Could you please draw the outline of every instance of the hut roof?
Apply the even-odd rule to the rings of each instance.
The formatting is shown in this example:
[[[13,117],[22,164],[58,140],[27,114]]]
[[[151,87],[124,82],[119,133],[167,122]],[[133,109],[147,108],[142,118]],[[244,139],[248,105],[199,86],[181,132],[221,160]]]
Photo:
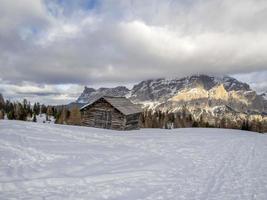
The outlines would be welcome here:
[[[124,97],[105,96],[103,96],[83,106],[81,109],[82,110],[87,107],[91,105],[95,102],[102,98],[104,99],[114,107],[122,113],[122,114],[127,115],[138,113],[141,113],[142,111],[141,107],[138,105],[134,104],[128,99]]]

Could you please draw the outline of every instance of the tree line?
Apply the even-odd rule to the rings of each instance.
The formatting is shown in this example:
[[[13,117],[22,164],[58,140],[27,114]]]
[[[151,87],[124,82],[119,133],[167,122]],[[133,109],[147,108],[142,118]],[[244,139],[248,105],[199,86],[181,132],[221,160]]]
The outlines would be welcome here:
[[[44,105],[37,102],[32,105],[30,102],[25,99],[21,102],[17,101],[12,102],[12,101],[7,100],[3,103],[2,101],[0,104],[0,118],[4,118],[5,115],[7,119],[12,120],[17,120],[28,121],[31,119],[36,122],[36,116],[40,114],[45,114],[48,116],[56,116],[56,111],[53,107]]]
[[[49,122],[53,118],[55,123],[62,124],[81,125],[81,117],[80,112],[78,107],[73,107],[69,110],[64,106],[46,106],[45,104],[41,104],[37,102],[33,104],[25,99],[22,102],[16,101],[13,102],[8,100],[4,101],[3,98],[0,101],[0,119],[4,119],[5,118],[10,120],[14,120],[29,121],[37,122],[37,116],[41,115],[45,115],[45,120],[42,122]]]
[[[250,119],[248,115],[245,119],[240,119],[236,121],[224,116],[225,117],[217,117],[213,116],[212,119],[208,118],[201,114],[197,119],[189,112],[185,106],[181,111],[176,112],[172,112],[157,110],[145,109],[141,115],[140,119],[140,123],[142,128],[162,128],[166,129],[179,128],[192,127],[215,128],[223,128],[238,129],[250,131],[261,132],[266,132],[267,128],[266,124],[258,119]]]
[[[195,127],[205,127],[226,128],[246,130],[260,132],[266,132],[267,130],[266,124],[258,120],[252,120],[248,117],[237,122],[230,119],[226,117],[219,118],[213,117],[213,121],[212,121],[201,114],[199,118],[195,119],[185,106],[181,111],[177,112],[164,112],[160,110],[156,110],[146,109],[142,112],[140,119],[140,124],[142,128],[159,128],[170,129],[174,128]],[[45,119],[44,123],[50,121],[52,117],[54,122],[58,124],[75,125],[81,125],[81,114],[78,106],[72,106],[69,108],[66,106],[47,106],[38,102],[32,104],[25,99],[21,102],[18,101],[12,102],[8,100],[4,102],[3,98],[0,98],[0,119],[4,119],[5,117],[10,120],[17,120],[30,121],[37,122],[37,115],[45,115]]]

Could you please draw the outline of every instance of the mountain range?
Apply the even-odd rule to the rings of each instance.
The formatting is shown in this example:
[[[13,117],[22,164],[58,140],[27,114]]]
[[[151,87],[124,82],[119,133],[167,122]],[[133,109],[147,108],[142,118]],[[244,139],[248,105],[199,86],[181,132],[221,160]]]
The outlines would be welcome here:
[[[250,112],[265,113],[267,110],[266,94],[262,94],[260,95],[253,91],[248,84],[239,81],[234,78],[227,76],[223,77],[219,77],[204,75],[195,75],[177,79],[163,79],[165,78],[143,81],[137,84],[130,90],[124,86],[120,86],[112,88],[101,88],[97,89],[85,87],[84,90],[75,103],[87,103],[105,95],[110,96],[125,96],[130,99],[135,103],[141,104],[145,107],[156,108],[160,105],[175,103],[176,105],[180,104],[184,105],[212,107],[222,105],[226,105],[240,112]]]
[[[166,113],[180,113],[185,112],[191,115],[196,120],[202,120],[215,125],[218,120],[226,119],[231,126],[236,126],[246,120],[261,122],[267,127],[267,106],[266,93],[258,94],[251,89],[249,85],[229,76],[220,77],[205,75],[194,75],[189,77],[168,79],[165,78],[146,80],[134,85],[132,89],[122,86],[111,88],[101,88],[97,89],[86,87],[75,103],[78,104],[84,104],[93,101],[98,98],[105,95],[112,96],[124,96],[130,99],[133,103],[140,104],[144,110],[150,110],[154,112],[160,111]]]

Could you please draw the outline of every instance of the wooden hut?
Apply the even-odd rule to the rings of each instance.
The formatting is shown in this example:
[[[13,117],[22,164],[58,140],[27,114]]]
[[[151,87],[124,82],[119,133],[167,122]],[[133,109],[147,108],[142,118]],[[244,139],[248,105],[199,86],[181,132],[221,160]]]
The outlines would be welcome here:
[[[140,128],[139,120],[142,109],[138,105],[134,104],[128,99],[124,97],[119,97],[103,96],[92,102],[86,105],[81,108],[82,121],[82,125],[87,126],[101,128],[119,130],[132,130]]]

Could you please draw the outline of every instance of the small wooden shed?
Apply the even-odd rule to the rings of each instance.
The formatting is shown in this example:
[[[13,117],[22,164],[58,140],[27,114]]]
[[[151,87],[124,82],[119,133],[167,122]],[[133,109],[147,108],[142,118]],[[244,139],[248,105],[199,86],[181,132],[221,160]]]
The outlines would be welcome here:
[[[82,125],[87,126],[99,128],[111,129],[118,130],[132,130],[140,128],[139,118],[142,111],[141,107],[137,105],[132,103],[128,98],[123,97],[103,96],[92,102],[86,105],[81,108],[82,121]]]

